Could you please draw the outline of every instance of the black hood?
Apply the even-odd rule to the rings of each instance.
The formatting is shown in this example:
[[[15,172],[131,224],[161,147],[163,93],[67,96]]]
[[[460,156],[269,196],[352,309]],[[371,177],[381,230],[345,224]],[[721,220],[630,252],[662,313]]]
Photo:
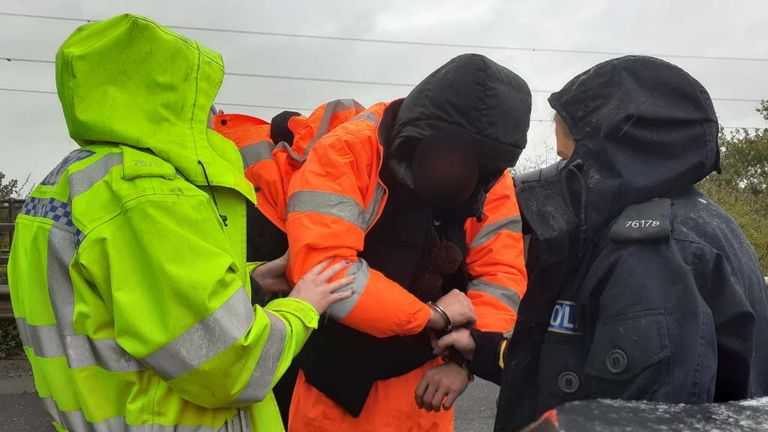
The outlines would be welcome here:
[[[392,108],[398,111],[389,131],[387,150],[388,156],[396,160],[392,167],[398,176],[407,184],[412,184],[409,171],[410,157],[413,153],[413,144],[439,131],[451,131],[470,142],[474,149],[481,167],[502,168],[514,166],[526,145],[531,109],[531,93],[525,81],[512,71],[479,54],[463,54],[451,60],[436,70],[415,87],[402,103]]]
[[[560,90],[550,96],[549,103],[566,124],[575,142],[575,150],[569,163],[580,161],[584,196],[572,201],[577,202],[584,199],[585,224],[589,233],[593,233],[614,218],[629,205],[677,193],[693,185],[713,171],[719,170],[718,123],[710,96],[700,83],[679,67],[659,59],[642,56],[626,56],[601,63],[575,77]]]

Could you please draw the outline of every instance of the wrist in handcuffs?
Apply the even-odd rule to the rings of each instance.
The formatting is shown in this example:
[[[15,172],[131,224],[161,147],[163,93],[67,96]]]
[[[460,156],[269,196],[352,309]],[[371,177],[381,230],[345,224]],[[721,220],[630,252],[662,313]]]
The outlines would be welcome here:
[[[427,305],[442,318],[444,324],[443,328],[439,329],[438,330],[446,334],[453,330],[453,324],[448,314],[443,308],[436,304],[432,302],[428,302]]]
[[[462,358],[463,361],[458,362],[454,360],[455,359],[448,357],[450,358],[446,359],[446,363],[452,363],[457,365],[463,369],[467,374],[467,375],[469,382],[473,382],[475,377],[473,373],[470,370],[468,364],[465,359]]]

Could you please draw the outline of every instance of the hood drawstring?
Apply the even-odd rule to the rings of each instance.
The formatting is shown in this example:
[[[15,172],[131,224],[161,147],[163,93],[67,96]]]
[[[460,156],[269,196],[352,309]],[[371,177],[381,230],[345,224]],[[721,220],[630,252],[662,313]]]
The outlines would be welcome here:
[[[579,216],[580,224],[579,238],[578,241],[579,255],[583,254],[588,237],[588,231],[586,219],[586,182],[581,174],[581,170],[583,167],[583,161],[577,160],[567,165],[567,169],[574,173],[579,179],[581,188]]]
[[[228,227],[227,220],[228,220],[227,216],[221,213],[218,205],[217,200],[211,186],[207,172],[203,163],[198,160],[198,163],[201,167],[203,172],[207,187],[216,208],[216,210],[225,227]]]

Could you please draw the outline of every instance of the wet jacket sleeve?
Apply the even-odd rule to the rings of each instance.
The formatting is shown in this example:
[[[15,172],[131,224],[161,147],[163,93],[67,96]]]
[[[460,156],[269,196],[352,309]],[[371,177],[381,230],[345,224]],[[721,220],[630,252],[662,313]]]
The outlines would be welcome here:
[[[430,308],[399,285],[368,265],[358,254],[362,251],[366,232],[372,225],[378,213],[384,190],[377,180],[374,143],[364,138],[358,140],[355,136],[330,134],[317,143],[302,168],[293,178],[289,189],[287,227],[290,257],[287,275],[293,283],[314,266],[326,260],[349,260],[352,264],[347,272],[355,277],[354,283],[346,289],[354,290],[353,297],[330,306],[327,313],[330,317],[354,329],[379,337],[415,334],[423,330],[431,314]]]
[[[230,245],[220,225],[220,220],[208,197],[202,194],[198,196],[155,195],[128,201],[120,215],[93,231],[79,251],[79,261],[111,309],[114,320],[114,338],[124,350],[155,372],[183,397],[193,403],[210,408],[251,405],[264,399],[299,351],[318,321],[318,314],[311,305],[296,299],[277,299],[263,308],[250,306],[248,281],[241,279],[243,263],[233,262]]]
[[[484,205],[482,223],[472,218],[468,221],[466,226],[468,250],[467,267],[471,280],[468,286],[467,294],[474,306],[477,314],[476,327],[482,330],[504,332],[514,327],[520,302],[526,290],[527,274],[525,269],[522,224],[511,175],[507,171],[497,182],[489,192]]]
[[[734,277],[733,269],[729,265],[723,255],[712,251],[708,256],[711,260],[707,270],[700,272],[697,276],[703,298],[711,311],[717,337],[717,377],[715,385],[716,391],[715,402],[745,399],[757,396],[749,391],[753,387],[754,375],[758,363],[754,348],[760,336],[756,335],[758,319],[766,319],[760,304],[751,304],[744,286]]]
[[[503,365],[501,361],[503,342],[505,338],[503,333],[495,332],[484,332],[473,328],[470,332],[475,344],[475,349],[473,357],[468,366],[471,372],[483,379],[494,383],[500,386],[501,380],[501,373]]]
[[[658,242],[643,242],[619,244],[606,248],[593,264],[585,281],[584,291],[600,299],[593,309],[597,314],[593,338],[586,360],[584,371],[591,379],[591,397],[601,397],[670,402],[698,403],[712,402],[718,358],[725,352],[737,357],[742,345],[741,338],[750,339],[750,334],[743,325],[746,311],[743,299],[728,298],[735,288],[727,270],[715,267],[715,255],[704,246],[666,239]],[[730,373],[736,380],[743,369],[734,361],[735,370]],[[725,301],[729,302],[729,311],[721,314],[714,309],[723,307]],[[711,290],[713,296],[709,301],[705,293]]]

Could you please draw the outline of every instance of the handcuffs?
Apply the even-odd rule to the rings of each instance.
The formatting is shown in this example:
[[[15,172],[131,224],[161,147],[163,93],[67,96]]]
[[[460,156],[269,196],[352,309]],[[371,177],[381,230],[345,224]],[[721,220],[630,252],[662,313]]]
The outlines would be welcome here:
[[[469,370],[468,361],[456,348],[452,347],[445,352],[442,357],[445,362],[452,362],[462,367],[467,373],[470,382],[474,381],[474,374]],[[441,337],[450,333],[454,328],[453,324],[449,316],[445,310],[434,302],[428,302],[427,305],[441,315],[446,323],[446,326],[435,336]]]

